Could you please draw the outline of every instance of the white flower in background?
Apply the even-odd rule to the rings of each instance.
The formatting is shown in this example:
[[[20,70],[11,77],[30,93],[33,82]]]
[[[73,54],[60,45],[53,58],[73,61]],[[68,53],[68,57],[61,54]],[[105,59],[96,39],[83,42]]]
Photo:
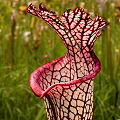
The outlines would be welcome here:
[[[28,43],[29,41],[29,36],[31,33],[32,32],[28,31],[24,33],[25,42]]]
[[[36,4],[37,1],[31,1],[27,3],[29,4],[28,5],[32,4],[30,3]]]
[[[92,11],[88,13],[91,15],[94,16],[94,12]]]
[[[102,13],[104,13],[102,12],[106,10],[106,2],[109,0],[96,0],[98,4],[99,12]]]
[[[25,32],[24,35],[24,37],[28,37],[29,34],[30,36],[31,32],[27,31],[29,32]]]
[[[17,30],[20,28],[17,24],[16,29]]]
[[[85,4],[85,2],[81,2],[80,5],[81,8],[84,8]]]
[[[112,2],[111,5],[112,8],[115,8],[115,3]]]
[[[119,53],[119,49],[115,49],[115,53]]]
[[[98,2],[103,2],[101,3],[106,2],[109,0],[95,0]]]
[[[44,26],[46,31],[47,29],[48,31],[48,26],[47,25]]]

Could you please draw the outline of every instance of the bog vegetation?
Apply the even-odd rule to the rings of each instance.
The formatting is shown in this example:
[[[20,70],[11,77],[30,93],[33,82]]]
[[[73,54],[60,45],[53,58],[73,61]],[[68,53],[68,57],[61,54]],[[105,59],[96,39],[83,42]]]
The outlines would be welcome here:
[[[33,16],[29,15],[25,16],[25,10],[29,3],[29,0],[0,0],[0,120],[47,120],[46,112],[43,100],[35,96],[31,90],[29,86],[29,79],[30,73],[37,69],[41,65],[46,63],[54,59],[64,55],[66,51],[65,47],[61,40],[54,31],[41,20]],[[102,16],[109,24],[102,32],[103,35],[97,39],[94,46],[94,50],[101,62],[102,66],[101,72],[95,77],[94,82],[94,119],[99,120],[113,120],[120,119],[120,0],[65,0],[44,0],[43,4],[47,6],[47,8],[57,11],[57,13],[59,16],[68,8],[74,9],[76,7],[82,7],[94,17],[94,14],[98,14]],[[36,6],[43,0],[32,1]]]

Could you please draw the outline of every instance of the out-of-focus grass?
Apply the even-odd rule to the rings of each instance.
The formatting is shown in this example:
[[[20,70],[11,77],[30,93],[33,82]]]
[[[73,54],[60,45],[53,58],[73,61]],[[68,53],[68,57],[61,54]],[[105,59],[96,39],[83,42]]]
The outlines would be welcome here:
[[[49,27],[41,20],[30,15],[25,16],[24,10],[27,6],[28,0],[14,1],[13,0],[9,1],[8,0],[4,1],[0,0],[0,120],[45,120],[47,119],[43,100],[38,98],[34,96],[29,86],[29,79],[30,73],[43,64],[54,59],[64,55],[66,51],[64,46],[61,40],[53,30]],[[93,14],[98,14],[102,16],[110,23],[109,27],[104,30],[102,36],[96,41],[94,49],[96,54],[100,59],[102,63],[102,69],[100,73],[95,77],[94,82],[94,119],[101,120],[113,120],[120,119],[120,65],[120,11],[119,9],[120,5],[120,1],[111,0],[105,3],[98,3],[94,0],[75,0],[77,1],[69,0],[64,1],[58,0],[47,0],[43,2],[47,5],[49,9],[54,8],[55,11],[57,11],[59,16],[68,8],[73,9],[80,6],[85,8],[85,10]],[[42,1],[33,1],[37,5]],[[102,10],[102,12],[98,12]]]

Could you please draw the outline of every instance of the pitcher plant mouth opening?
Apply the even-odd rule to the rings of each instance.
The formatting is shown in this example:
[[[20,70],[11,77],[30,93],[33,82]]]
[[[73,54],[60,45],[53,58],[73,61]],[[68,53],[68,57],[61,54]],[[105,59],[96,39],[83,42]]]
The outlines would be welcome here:
[[[80,78],[78,79],[66,82],[62,82],[54,84],[47,88],[45,89],[47,90],[42,90],[39,85],[39,83],[35,82],[37,77],[38,77],[39,73],[42,69],[41,68],[42,66],[35,70],[30,76],[30,80],[29,81],[30,87],[36,96],[40,96],[38,97],[43,98],[46,93],[47,95],[48,90],[49,91],[54,87],[58,85],[65,86],[69,85],[67,86],[74,84],[86,81],[86,80],[90,80],[90,79],[94,78],[101,69],[101,65],[98,59],[97,63],[94,73],[91,74]],[[48,66],[53,62],[55,61],[52,61],[48,63]],[[58,59],[57,59],[55,60],[60,60]],[[43,67],[44,69],[44,66]]]
[[[92,19],[91,15],[85,12],[84,9],[78,7],[73,10],[68,9],[63,13],[61,17],[58,17],[56,13],[53,11],[48,10],[48,9],[40,4],[37,8],[34,5],[30,4],[26,10],[26,14],[29,13],[38,17],[45,21],[49,25],[53,28],[62,40],[66,47],[67,51],[66,55],[52,61],[41,66],[30,75],[30,81],[29,79],[30,86],[35,95],[45,100],[46,108],[48,119],[56,119],[54,120],[61,119],[73,120],[84,119],[93,119],[93,79],[101,69],[101,64],[99,60],[95,54],[93,50],[93,45],[97,38],[101,35],[100,30],[107,25],[101,16],[95,15],[94,19]],[[73,111],[76,111],[73,116]]]

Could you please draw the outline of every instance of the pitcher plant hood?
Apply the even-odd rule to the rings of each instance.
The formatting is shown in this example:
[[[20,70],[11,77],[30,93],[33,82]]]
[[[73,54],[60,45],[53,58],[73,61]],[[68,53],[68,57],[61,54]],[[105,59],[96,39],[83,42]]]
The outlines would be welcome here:
[[[42,19],[52,27],[60,37],[63,41],[67,49],[67,51],[66,55],[52,61],[41,66],[30,75],[30,86],[34,93],[41,98],[49,91],[54,87],[58,85],[68,85],[89,80],[95,77],[98,72],[100,71],[101,67],[100,61],[99,60],[96,56],[93,50],[93,45],[97,38],[101,35],[100,31],[106,24],[102,17],[97,15],[96,14],[94,19],[92,19],[91,15],[85,12],[84,9],[78,7],[73,10],[69,9],[66,10],[61,17],[58,17],[56,13],[54,11],[50,11],[45,7],[40,5],[37,7],[33,6],[35,5],[30,4],[25,12],[37,16]]]

